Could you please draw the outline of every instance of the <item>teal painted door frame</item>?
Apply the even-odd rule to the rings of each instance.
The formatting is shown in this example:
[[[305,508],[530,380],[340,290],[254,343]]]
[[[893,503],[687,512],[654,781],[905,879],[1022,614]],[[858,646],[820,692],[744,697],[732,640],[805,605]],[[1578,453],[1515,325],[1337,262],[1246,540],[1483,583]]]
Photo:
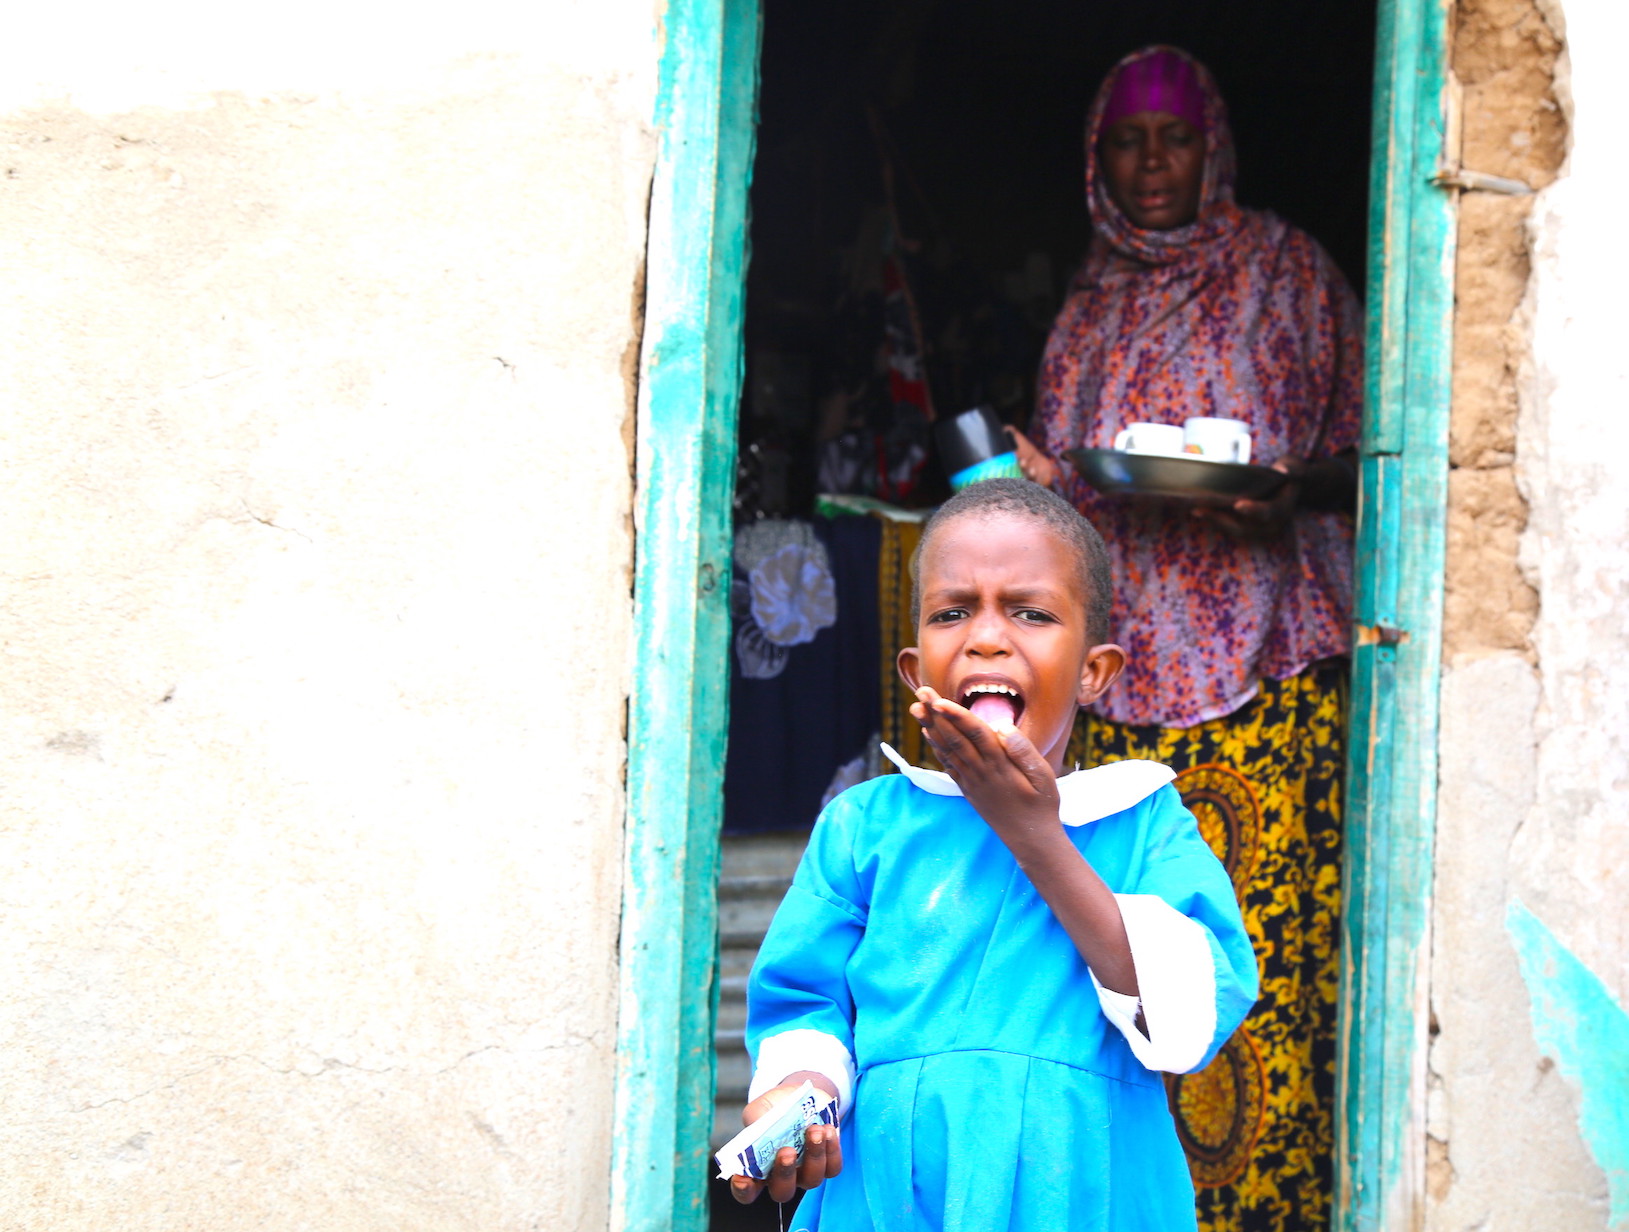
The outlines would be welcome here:
[[[717,1001],[717,878],[727,706],[731,513],[742,346],[748,191],[755,137],[760,22],[757,0],[668,0],[654,120],[659,142],[650,203],[644,331],[637,419],[634,606],[615,1096],[611,1167],[611,1228],[625,1232],[701,1232],[707,1221],[705,1180],[714,1090],[713,1028]]]
[[[635,609],[610,1218],[614,1232],[702,1232],[706,1225],[706,1159],[714,1083],[712,1037],[716,1006],[717,865],[727,698],[729,540],[747,241],[747,196],[755,131],[760,17],[757,0],[671,0],[666,12],[655,122],[660,142],[652,193],[637,438]],[[1399,1232],[1422,1225],[1424,1077],[1444,540],[1455,209],[1450,193],[1431,184],[1441,152],[1448,10],[1443,0],[1379,0],[1369,262],[1367,423],[1363,441],[1340,1031],[1337,1136],[1337,1232]]]
[[[1368,265],[1366,419],[1362,447],[1345,866],[1339,1041],[1337,1055],[1336,1232],[1410,1232],[1424,1225],[1426,1068],[1429,1019],[1430,916],[1433,876],[1457,201],[1451,191],[1432,183],[1443,162],[1450,10],[1447,0],[1380,0],[1377,32]]]

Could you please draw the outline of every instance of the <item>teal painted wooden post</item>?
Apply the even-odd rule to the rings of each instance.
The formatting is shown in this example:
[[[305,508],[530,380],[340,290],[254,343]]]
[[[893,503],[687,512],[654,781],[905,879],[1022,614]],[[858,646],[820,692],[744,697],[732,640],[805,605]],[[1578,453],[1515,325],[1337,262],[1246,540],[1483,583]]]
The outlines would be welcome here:
[[[699,1232],[706,1227],[706,1162],[714,1086],[712,1036],[716,1010],[716,890],[727,701],[729,554],[737,407],[741,382],[747,199],[754,140],[759,44],[758,0],[673,0],[667,5],[655,122],[660,136],[649,224],[645,320],[638,418],[633,680],[629,711],[628,783],[610,1226],[616,1232]]]
[[[1337,1126],[1337,1232],[1402,1232],[1423,1227],[1425,1071],[1428,1022],[1429,935],[1434,836],[1456,207],[1450,192],[1430,184],[1442,152],[1448,9],[1440,0],[1381,0],[1377,44],[1368,279],[1367,408],[1358,532],[1357,647],[1354,654],[1348,802]]]

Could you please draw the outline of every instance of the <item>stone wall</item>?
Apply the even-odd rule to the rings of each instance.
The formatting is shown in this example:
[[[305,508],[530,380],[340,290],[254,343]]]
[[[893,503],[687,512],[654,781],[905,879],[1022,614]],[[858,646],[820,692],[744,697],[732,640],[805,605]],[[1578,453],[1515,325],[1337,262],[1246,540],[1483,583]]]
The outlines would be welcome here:
[[[1449,659],[1501,650],[1526,652],[1538,598],[1517,567],[1518,539],[1527,515],[1515,479],[1517,375],[1528,341],[1515,319],[1531,273],[1526,224],[1534,198],[1471,190],[1460,195],[1454,334],[1453,400],[1450,425],[1450,506],[1444,655]],[[1531,0],[1462,0],[1457,9],[1451,66],[1462,87],[1462,165],[1541,188],[1552,182],[1564,156],[1565,124],[1551,86],[1560,40]]]
[[[1623,197],[1621,64],[1625,20],[1613,0],[1459,0],[1452,63],[1465,88],[1464,166],[1522,180],[1541,192],[1524,198],[1469,191],[1461,199],[1456,311],[1443,714],[1432,981],[1427,1228],[1604,1229],[1629,1222],[1629,1144],[1602,1101],[1620,1102],[1629,1035],[1629,715],[1629,474],[1619,459],[1629,447],[1629,349],[1622,344],[1622,278],[1629,262],[1617,215]]]
[[[26,1229],[582,1230],[606,1226],[631,550],[631,388],[651,166],[657,15],[643,0],[390,10],[299,1],[262,18],[170,0],[117,9],[70,0],[16,14],[0,57],[0,307],[10,360],[0,374],[5,501],[0,502],[0,843],[0,1049],[0,1227]]]

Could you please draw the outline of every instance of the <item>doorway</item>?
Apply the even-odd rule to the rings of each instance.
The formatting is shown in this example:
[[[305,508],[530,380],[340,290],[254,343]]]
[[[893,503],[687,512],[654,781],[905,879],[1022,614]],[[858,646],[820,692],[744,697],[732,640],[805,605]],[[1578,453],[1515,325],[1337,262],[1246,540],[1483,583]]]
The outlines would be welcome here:
[[[878,629],[879,567],[896,527],[876,520],[938,503],[949,491],[931,448],[911,473],[912,410],[878,353],[891,347],[892,277],[904,277],[926,390],[920,403],[944,418],[980,404],[1027,430],[1042,346],[1092,235],[1084,199],[1083,119],[1101,76],[1125,53],[1158,41],[1187,48],[1211,68],[1228,103],[1238,148],[1240,204],[1271,209],[1322,242],[1360,293],[1363,284],[1375,17],[1373,0],[1305,7],[1272,0],[1223,7],[1206,0],[987,3],[983,0],[839,0],[824,4],[761,0],[760,106],[751,200],[733,579],[744,589],[769,549],[757,543],[773,527],[778,551],[797,551],[796,530],[833,579],[835,624],[768,662],[733,643],[720,896],[720,994],[714,1146],[735,1129],[751,1068],[742,1043],[745,978],[764,928],[789,881],[822,799],[858,764],[876,773],[875,745],[901,694],[887,662],[894,629]],[[718,1181],[711,1183],[710,1232],[767,1227],[763,1211],[739,1209]],[[861,519],[829,506],[832,490],[883,498],[885,512]]]
[[[1402,1226],[1417,1186],[1410,1135],[1423,1033],[1415,981],[1426,919],[1435,702],[1435,608],[1440,606],[1440,448],[1446,416],[1446,307],[1450,294],[1452,200],[1426,184],[1441,152],[1442,10],[1407,0],[1332,15],[1323,34],[1306,30],[1303,12],[1268,4],[1258,25],[1217,4],[1179,3],[1082,15],[1050,2],[992,17],[973,3],[833,4],[831,41],[796,24],[825,20],[806,9],[784,18],[765,0],[762,194],[745,328],[750,347],[762,341],[751,299],[818,253],[828,235],[853,234],[833,191],[806,232],[822,241],[777,252],[771,221],[777,191],[806,208],[798,177],[874,174],[880,153],[893,152],[900,212],[988,274],[1050,269],[1022,283],[1056,293],[1084,238],[1078,126],[1095,79],[1125,49],[1163,38],[1209,61],[1230,101],[1239,138],[1241,199],[1275,208],[1320,238],[1370,301],[1370,427],[1366,436],[1355,701],[1341,1092],[1341,1227]],[[701,1227],[704,1136],[696,1111],[711,1017],[722,701],[718,688],[728,521],[719,517],[738,371],[740,266],[728,256],[743,234],[758,12],[750,4],[689,0],[669,6],[663,101],[664,151],[652,213],[652,258],[640,424],[641,524],[636,606],[645,661],[631,706],[629,856],[623,949],[623,1019],[613,1182],[615,1227]],[[833,78],[793,65],[786,89],[802,129],[776,154],[777,20],[792,43],[836,47],[850,67]],[[639,798],[650,767],[680,768],[689,811],[676,821],[671,786],[660,801]],[[972,144],[933,138],[948,122],[995,136],[981,174]],[[881,124],[855,128],[850,104],[882,84]],[[947,401],[976,397],[977,372],[937,377]],[[1355,108],[1309,106],[1320,90],[1351,91]],[[673,1090],[677,1106],[653,1112],[636,1095]],[[1370,154],[1367,56],[1374,49],[1373,158]],[[711,193],[680,205],[702,174]],[[682,738],[671,736],[675,708],[687,719]],[[822,115],[836,153],[823,149]]]

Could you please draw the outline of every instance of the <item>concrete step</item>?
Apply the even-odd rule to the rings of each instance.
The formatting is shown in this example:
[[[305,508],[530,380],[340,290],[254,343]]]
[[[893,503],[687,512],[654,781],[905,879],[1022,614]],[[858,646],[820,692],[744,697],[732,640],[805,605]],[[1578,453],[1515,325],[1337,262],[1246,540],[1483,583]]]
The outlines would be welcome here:
[[[808,838],[807,832],[752,835],[723,836],[721,871],[718,893],[720,938],[720,1001],[715,1043],[717,1074],[713,1148],[717,1149],[740,1129],[740,1115],[752,1073],[744,1042],[747,978],[766,929],[789,885]]]

